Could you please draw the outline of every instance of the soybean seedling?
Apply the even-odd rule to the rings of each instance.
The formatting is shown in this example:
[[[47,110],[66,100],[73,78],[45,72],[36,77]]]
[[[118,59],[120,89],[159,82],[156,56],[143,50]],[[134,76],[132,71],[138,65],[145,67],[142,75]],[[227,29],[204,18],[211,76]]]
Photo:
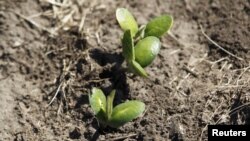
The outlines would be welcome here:
[[[142,102],[135,100],[128,101],[124,103],[118,105],[113,108],[113,102],[115,95],[115,90],[114,90],[106,97],[101,90],[97,88],[92,88],[92,93],[89,97],[89,101],[92,109],[100,124],[104,127],[109,126],[114,128],[118,128],[128,122],[136,118],[145,111],[145,104]]]
[[[123,49],[122,53],[128,65],[128,68],[134,73],[138,75],[143,77],[147,77],[147,74],[144,68],[151,64],[159,52],[161,47],[161,44],[159,38],[165,34],[171,27],[173,23],[173,19],[172,16],[168,15],[164,15],[157,17],[153,19],[145,25],[142,25],[139,29],[137,23],[134,17],[133,16],[127,9],[123,8],[118,8],[116,11],[116,18],[121,28],[123,29],[124,33],[122,40],[122,49]]]

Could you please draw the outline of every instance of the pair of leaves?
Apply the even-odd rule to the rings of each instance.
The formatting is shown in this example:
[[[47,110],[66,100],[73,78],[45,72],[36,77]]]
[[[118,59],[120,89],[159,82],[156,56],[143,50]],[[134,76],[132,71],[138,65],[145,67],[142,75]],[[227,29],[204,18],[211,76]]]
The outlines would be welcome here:
[[[164,15],[157,17],[150,21],[146,26],[144,33],[144,37],[150,36],[154,36],[159,38],[170,29],[173,23],[173,19],[172,16],[168,15]],[[127,9],[123,8],[118,8],[116,11],[116,17],[119,24],[124,31],[130,30],[133,38],[137,33],[138,31],[138,25],[134,17],[133,16]]]
[[[134,48],[134,44],[131,32],[132,31],[129,30],[125,31],[122,41],[123,47],[123,54],[128,63],[128,65],[131,71],[136,74],[145,77],[147,77],[147,73],[146,72],[143,68],[147,66],[152,63],[152,62],[155,58],[159,52],[161,46],[160,44],[160,40],[157,38],[153,36],[149,36],[141,40],[137,43],[135,47]]]
[[[123,37],[122,41],[123,49],[123,55],[127,61],[129,68],[132,72],[141,76],[146,77],[147,77],[147,73],[146,72],[140,64],[135,61],[135,51],[134,44],[131,31],[130,30],[126,30]]]
[[[150,36],[143,39],[138,42],[134,48],[134,44],[131,32],[132,31],[128,30],[126,31],[125,32],[122,40],[123,50],[123,54],[128,62],[135,60],[140,64],[143,68],[150,64],[158,53],[159,53],[160,47],[160,40],[157,38],[153,36]]]
[[[173,21],[172,17],[168,15],[164,15],[156,18],[152,20],[145,26],[142,26],[138,31],[138,26],[133,16],[127,9],[123,8],[118,8],[116,12],[116,17],[118,22],[123,30],[125,31],[123,37],[122,41],[123,49],[123,55],[125,58],[131,71],[138,75],[145,77],[147,77],[147,74],[143,68],[151,64],[159,52],[160,48],[161,47],[159,38],[171,28]],[[133,37],[138,38],[136,37],[140,37],[141,38],[134,48],[134,44]]]
[[[93,109],[94,113],[99,121],[105,126],[107,125],[111,127],[117,128],[134,119],[140,115],[141,114],[142,114],[145,109],[145,104],[139,101],[133,100],[134,101],[130,101],[120,104],[113,108],[113,100],[115,95],[115,91],[113,90],[107,98],[105,96],[101,90],[97,88],[93,88],[92,90],[92,94],[89,97],[90,104],[92,109]]]

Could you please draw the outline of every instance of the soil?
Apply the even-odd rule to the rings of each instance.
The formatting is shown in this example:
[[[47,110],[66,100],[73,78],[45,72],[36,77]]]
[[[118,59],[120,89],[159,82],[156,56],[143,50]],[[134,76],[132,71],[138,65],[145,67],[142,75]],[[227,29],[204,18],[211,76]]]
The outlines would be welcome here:
[[[181,141],[207,140],[207,125],[214,124],[250,124],[250,39],[250,0],[186,0],[182,1],[168,0],[135,1],[137,0],[119,1],[108,0],[102,1],[74,1],[74,7],[80,11],[89,10],[83,23],[83,32],[78,31],[80,24],[74,24],[65,28],[58,28],[55,33],[47,29],[55,29],[61,21],[58,17],[44,13],[63,7],[40,0],[16,0],[12,1],[2,0],[0,4],[0,114],[0,140],[30,141],[39,140],[43,141],[60,140],[161,140]],[[150,76],[147,80],[120,69],[125,66],[121,51],[121,44],[120,40],[122,33],[115,18],[115,11],[117,7],[126,7],[133,13],[140,24],[144,24],[153,17],[166,13],[174,16],[174,24],[171,30],[172,35],[166,35],[161,39],[162,47],[159,55],[146,70]],[[107,94],[113,89],[117,89],[117,95],[115,99],[115,105],[129,99],[137,99],[146,103],[146,111],[142,116],[130,122],[118,129],[100,129],[88,103],[88,94],[92,87],[99,87]],[[217,45],[213,43],[202,33],[202,29]],[[234,55],[231,55],[219,48],[219,45]],[[49,104],[56,93],[55,99]],[[61,0],[62,3],[68,0]]]

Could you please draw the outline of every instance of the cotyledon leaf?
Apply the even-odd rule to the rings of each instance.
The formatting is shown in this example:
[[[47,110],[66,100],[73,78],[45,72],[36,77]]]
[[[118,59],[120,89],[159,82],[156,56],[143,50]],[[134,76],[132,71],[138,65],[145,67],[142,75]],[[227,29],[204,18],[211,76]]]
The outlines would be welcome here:
[[[93,88],[91,92],[92,93],[89,97],[89,101],[92,109],[93,109],[95,115],[96,115],[102,110],[105,114],[106,110],[106,98],[102,91],[103,90],[101,90],[97,88]]]
[[[151,36],[149,36],[139,41],[134,48],[135,54],[135,58],[136,62],[138,62],[143,68],[151,64],[152,62],[155,58],[159,52],[161,45],[160,41],[157,37]]]
[[[128,65],[130,70],[134,73],[140,76],[144,77],[148,77],[148,76],[145,70],[143,70],[145,69],[141,67],[141,65],[134,60],[133,60],[129,62]]]
[[[119,24],[124,31],[129,30],[131,30],[132,36],[133,37],[134,37],[138,30],[138,25],[133,16],[127,9],[123,8],[118,8],[116,11],[116,18]]]
[[[130,101],[117,105],[113,110],[110,120],[108,121],[108,125],[112,127],[117,128],[132,120],[136,118],[141,114],[144,112],[145,108],[145,104],[142,102],[134,100],[133,100],[131,101]]]
[[[110,119],[113,109],[113,103],[115,95],[115,92],[117,91],[113,90],[112,91],[107,97],[106,110],[107,119]]]
[[[173,23],[173,19],[172,16],[168,15],[163,15],[158,17],[157,17],[151,20],[146,26],[145,33],[145,37],[150,36],[155,36],[159,38],[160,37],[170,29]]]
[[[135,60],[134,46],[133,39],[131,33],[131,31],[130,30],[126,30],[122,39],[122,43],[123,55],[127,61]]]

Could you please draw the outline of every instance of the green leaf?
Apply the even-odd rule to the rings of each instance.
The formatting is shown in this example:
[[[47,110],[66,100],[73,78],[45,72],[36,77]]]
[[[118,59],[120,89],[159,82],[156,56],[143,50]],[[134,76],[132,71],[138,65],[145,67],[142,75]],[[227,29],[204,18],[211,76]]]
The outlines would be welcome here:
[[[136,62],[137,61],[132,60],[129,64],[129,68],[130,68],[132,72],[140,76],[144,77],[148,77],[147,73],[146,72],[141,66],[141,65]]]
[[[122,41],[123,51],[123,55],[127,61],[135,60],[134,47],[133,39],[131,33],[131,31],[130,30],[126,30],[123,37]]]
[[[106,106],[107,119],[110,119],[112,113],[113,107],[113,101],[115,96],[115,92],[117,91],[114,90],[108,95],[107,100],[107,108]]]
[[[152,62],[155,58],[159,52],[161,45],[160,40],[157,38],[153,36],[149,36],[139,41],[136,45],[134,49],[135,51],[135,58],[136,62],[138,62],[143,68],[151,64]]]
[[[132,36],[133,38],[136,33],[137,33],[138,29],[138,25],[133,16],[127,9],[123,8],[118,8],[116,11],[116,18],[119,24],[124,31],[129,30],[131,30]]]
[[[150,36],[155,36],[159,38],[160,37],[170,29],[173,23],[173,19],[172,16],[166,15],[162,15],[164,16],[157,17],[150,21],[146,26],[145,33],[145,37]]]
[[[89,100],[91,107],[94,112],[95,115],[97,115],[102,109],[105,114],[106,110],[106,98],[102,91],[103,90],[101,90],[97,88],[93,88],[92,90],[92,94],[89,96]]]
[[[135,101],[129,101],[121,104],[117,106],[113,109],[113,114],[112,112],[111,118],[108,123],[108,125],[112,127],[117,128],[132,120],[136,118],[141,114],[144,112],[145,108],[145,104],[142,102],[134,100]]]

